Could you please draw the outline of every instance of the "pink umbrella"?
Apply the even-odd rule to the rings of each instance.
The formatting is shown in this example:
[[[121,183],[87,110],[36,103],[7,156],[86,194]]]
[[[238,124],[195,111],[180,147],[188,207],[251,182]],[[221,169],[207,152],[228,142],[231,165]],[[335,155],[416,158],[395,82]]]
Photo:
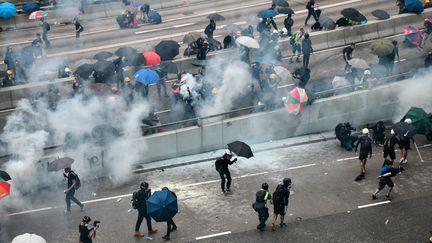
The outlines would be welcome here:
[[[29,19],[34,20],[40,20],[42,18],[47,17],[48,13],[47,15],[47,12],[41,11],[34,11],[36,12],[32,12],[29,16]]]

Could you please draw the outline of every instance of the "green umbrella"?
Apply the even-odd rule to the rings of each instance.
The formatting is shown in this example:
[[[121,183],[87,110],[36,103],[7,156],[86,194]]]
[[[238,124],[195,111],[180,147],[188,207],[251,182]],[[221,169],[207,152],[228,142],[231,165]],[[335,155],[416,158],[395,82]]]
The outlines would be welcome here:
[[[381,39],[373,42],[370,46],[372,53],[378,56],[385,56],[391,54],[394,48],[394,47],[391,41],[386,39]]]
[[[417,134],[425,134],[431,129],[432,125],[430,119],[428,115],[422,108],[416,107],[411,107],[409,111],[405,114],[406,117],[411,119],[412,121],[412,125],[415,126]]]

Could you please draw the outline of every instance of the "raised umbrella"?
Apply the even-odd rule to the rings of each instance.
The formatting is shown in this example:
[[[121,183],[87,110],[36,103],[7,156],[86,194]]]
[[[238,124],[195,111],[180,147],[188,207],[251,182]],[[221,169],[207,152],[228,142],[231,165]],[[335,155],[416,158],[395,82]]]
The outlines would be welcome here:
[[[229,25],[225,25],[223,28],[223,29],[228,31],[233,32],[241,31],[242,29],[239,25],[233,24],[227,24]]]
[[[115,72],[115,67],[113,63],[109,61],[104,60],[100,60],[95,64],[94,65],[94,71],[100,75],[106,78],[111,77]]]
[[[390,17],[390,16],[387,12],[383,10],[378,9],[373,11],[372,12],[371,14],[378,19],[381,20],[389,19]]]
[[[147,205],[147,214],[157,222],[165,222],[173,218],[177,214],[178,210],[177,198],[173,194],[167,190],[163,190],[161,191],[157,191],[153,193],[146,203]]]
[[[189,44],[198,40],[201,36],[201,34],[196,32],[190,32],[184,36],[183,39],[183,43],[188,44]]]
[[[135,48],[129,47],[121,47],[115,51],[115,55],[120,56],[118,57],[126,56],[124,57],[133,56],[135,54],[139,53],[138,52]]]
[[[26,234],[19,235],[14,238],[11,243],[47,243],[45,239],[38,235],[31,233],[24,233]]]
[[[155,46],[155,51],[160,57],[161,61],[173,60],[179,53],[179,50],[180,46],[176,41],[170,40],[163,40]]]
[[[264,10],[258,13],[257,16],[260,18],[270,18],[275,16],[278,15],[278,12],[272,9],[268,9]]]
[[[207,17],[207,19],[213,20],[216,21],[221,21],[225,20],[225,17],[217,13],[211,13],[213,14],[209,14]]]
[[[243,142],[239,141],[234,141],[234,142],[227,144],[229,150],[234,153],[238,156],[248,158],[250,158],[254,156],[251,148],[250,147],[250,146]]]
[[[156,66],[160,64],[161,60],[161,58],[156,52],[152,51],[146,51],[142,53],[145,59],[145,65],[150,66]]]
[[[7,2],[5,2],[0,4],[0,18],[7,19],[14,17],[17,11],[15,5],[11,3]]]
[[[341,11],[341,13],[344,17],[354,21],[361,22],[366,20],[366,17],[360,13],[357,9],[351,8],[346,8]]]
[[[22,7],[24,8],[22,8],[25,13],[29,14],[40,9],[40,5],[36,3],[27,3]]]
[[[93,56],[93,59],[99,60],[103,60],[111,57],[114,55],[110,52],[106,51],[102,51],[97,53]]]
[[[11,180],[11,178],[9,174],[5,171],[0,170],[0,182],[1,180],[6,181]]]
[[[279,7],[281,8],[277,8],[277,12],[280,14],[291,14],[291,15],[295,14],[294,10],[290,9],[292,8],[286,7]]]
[[[289,7],[289,3],[287,1],[283,0],[273,0],[272,3],[278,5],[276,6],[285,7]]]
[[[140,8],[143,4],[144,3],[138,2],[132,2],[130,5],[135,8]]]
[[[148,14],[149,20],[150,23],[153,24],[160,24],[162,22],[162,18],[160,14],[156,11],[154,10],[150,10]]]
[[[351,67],[359,69],[368,69],[370,68],[368,64],[365,60],[358,58],[354,58],[350,60],[349,59],[348,63]]]
[[[302,112],[304,109],[306,105],[308,100],[308,96],[303,88],[295,87],[294,89],[289,92],[289,95],[285,102],[285,109],[288,113],[296,115]]]
[[[44,11],[39,10],[39,11],[32,12],[29,16],[29,19],[34,20],[40,20],[40,19],[48,16],[48,13]]]
[[[378,56],[385,56],[391,54],[393,51],[394,47],[391,41],[387,39],[380,39],[375,41],[369,46],[372,52],[372,53]]]
[[[241,36],[236,39],[236,43],[246,47],[251,48],[257,49],[260,48],[258,41],[250,37],[246,36]]]
[[[408,12],[413,13],[419,14],[423,12],[424,10],[423,2],[419,0],[405,0],[405,5],[404,7]]]
[[[48,163],[48,167],[47,168],[48,171],[58,171],[63,169],[66,168],[70,167],[71,165],[74,161],[75,160],[69,157],[62,157],[64,158],[59,158],[53,161]]]
[[[143,68],[143,69],[138,70],[134,75],[135,80],[140,83],[146,85],[148,85],[156,83],[160,80],[160,78],[158,74],[155,70]]]
[[[129,56],[126,57],[128,61],[127,63],[132,66],[136,66],[137,67],[145,64],[146,62],[146,60],[142,53],[136,53],[136,54]]]
[[[0,198],[6,197],[6,196],[10,195],[10,184],[4,181],[0,181]]]
[[[412,124],[416,129],[416,133],[419,134],[425,134],[429,131],[431,130],[432,125],[429,116],[422,108],[416,107],[411,107],[407,113],[406,113],[405,117],[409,118],[412,120]],[[1,173],[0,176],[1,178]]]
[[[73,74],[85,79],[87,78],[93,73],[94,69],[94,65],[92,64],[82,64],[77,68]]]
[[[420,47],[424,37],[424,32],[419,29],[418,27],[413,26],[410,26],[403,28],[405,38],[404,41],[406,43],[413,46]]]
[[[416,128],[411,124],[409,124],[405,122],[398,122],[391,127],[401,140],[412,138],[416,133]]]
[[[330,17],[326,16],[320,16],[319,18],[319,22],[323,28],[324,28],[328,30],[332,30],[336,28],[336,24]]]
[[[275,66],[273,70],[274,70],[275,73],[281,80],[282,81],[289,83],[293,83],[293,78],[291,72],[285,68],[281,66]]]

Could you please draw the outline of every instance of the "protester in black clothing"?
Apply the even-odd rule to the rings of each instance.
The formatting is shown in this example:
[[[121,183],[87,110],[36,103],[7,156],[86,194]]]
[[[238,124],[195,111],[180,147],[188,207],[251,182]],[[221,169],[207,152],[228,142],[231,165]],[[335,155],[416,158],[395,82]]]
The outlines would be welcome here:
[[[405,0],[397,0],[396,3],[396,4],[399,8],[399,14],[405,13],[409,12],[405,9]]]
[[[266,222],[269,217],[269,214],[267,205],[267,201],[271,201],[269,202],[272,203],[272,197],[270,193],[268,191],[269,186],[266,182],[262,184],[261,188],[256,194],[256,199],[253,205],[254,210],[258,213],[259,224],[257,225],[257,229],[261,231],[265,231]]]
[[[390,136],[386,137],[384,141],[383,147],[384,159],[387,160],[389,156],[390,158],[390,160],[393,161],[396,159],[395,151],[395,147],[399,142],[399,141],[393,129],[392,129],[390,133]]]
[[[278,215],[280,215],[280,222],[279,226],[282,227],[287,226],[284,222],[284,217],[286,213],[289,201],[290,190],[292,183],[290,178],[284,178],[282,183],[278,184],[274,193],[273,194],[274,215],[272,225],[272,231],[275,231],[275,226]]]
[[[355,48],[355,43],[351,43],[350,46],[344,48],[343,51],[343,57],[346,64],[345,67],[345,71],[346,71],[350,70],[350,66],[348,62],[348,61],[352,59],[352,54]]]
[[[294,23],[294,19],[293,21],[292,16],[291,14],[288,14],[284,21],[284,26],[287,31],[286,35],[289,36],[293,35],[292,34],[292,27]]]
[[[80,38],[80,34],[84,29],[84,28],[79,21],[78,17],[75,17],[74,19],[75,31],[76,39],[79,39]]]
[[[138,216],[135,228],[135,231],[134,236],[137,237],[142,237],[145,235],[141,233],[140,233],[139,229],[144,218],[146,218],[147,226],[149,235],[157,232],[157,229],[152,229],[151,221],[151,217],[147,214],[147,207],[146,203],[148,199],[151,195],[151,189],[149,188],[149,184],[146,182],[142,182],[140,185],[140,190],[137,191],[133,193],[132,201],[132,205],[134,209],[138,210]]]
[[[388,60],[386,60],[386,66],[388,75],[390,75],[394,72],[393,71],[395,60],[396,56],[397,57],[397,61],[401,60],[400,59],[399,55],[399,51],[398,42],[395,40],[392,41],[393,47],[393,48],[392,52],[388,55],[384,57]]]
[[[377,194],[382,190],[383,190],[386,185],[390,188],[389,189],[386,195],[387,198],[390,198],[390,194],[393,188],[394,188],[394,184],[391,178],[404,171],[404,168],[401,167],[397,168],[393,167],[393,161],[387,160],[385,160],[380,170],[379,182],[378,189],[372,194],[372,198],[373,200],[378,199]]]
[[[74,196],[76,190],[80,185],[79,179],[75,172],[70,169],[72,168],[65,168],[64,170],[64,174],[63,174],[67,179],[67,189],[63,191],[66,195],[65,199],[67,208],[66,213],[70,213],[71,211],[71,201],[75,202],[81,209],[82,212],[84,208],[84,205],[77,199]]]
[[[308,68],[310,58],[310,54],[313,53],[312,43],[309,37],[309,34],[307,33],[305,33],[304,38],[302,41],[303,62],[303,66],[304,68]]]
[[[79,225],[80,241],[80,243],[92,243],[92,237],[93,239],[96,235],[96,232],[99,227],[99,224],[94,224],[94,226],[90,228],[89,227],[89,223],[91,222],[91,218],[85,215]]]
[[[309,25],[307,23],[311,16],[315,19],[316,22],[318,22],[318,17],[317,17],[314,9],[315,7],[315,1],[313,0],[309,0],[306,5],[306,9],[308,10],[308,14],[305,20],[305,26]]]
[[[47,37],[49,30],[50,32],[50,26],[47,21],[43,18],[41,18],[42,34],[42,38],[47,48],[50,48],[51,44],[49,40],[48,39],[48,35]]]
[[[379,121],[372,127],[373,131],[373,142],[378,145],[383,145],[385,138],[385,125],[383,121]]]
[[[368,154],[370,159],[372,156],[372,140],[369,138],[368,133],[369,135],[369,130],[365,127],[362,131],[362,135],[358,140],[355,145],[355,152],[357,152],[358,147],[360,144],[359,157],[361,173],[355,179],[355,181],[359,181],[365,179],[365,167],[367,160]]]
[[[413,143],[415,142],[413,138],[414,137],[408,137],[404,134],[397,134],[399,137],[399,147],[401,156],[400,163],[400,164],[404,164],[408,162],[407,158],[408,152],[408,151],[410,148],[410,144],[411,140]],[[410,124],[412,123],[412,120],[410,118],[406,118],[405,120],[404,118],[404,122]]]
[[[424,63],[424,67],[427,68],[431,67],[432,65],[432,53],[430,52],[429,52],[425,59]]]
[[[142,5],[140,9],[142,13],[142,18],[145,22],[149,22],[149,17],[150,5],[146,3]]]
[[[221,188],[223,193],[227,192],[231,192],[230,188],[231,184],[231,177],[230,172],[228,168],[228,165],[232,165],[233,163],[237,161],[237,158],[231,161],[231,160],[233,156],[232,152],[230,150],[226,150],[223,156],[215,161],[215,167],[217,171],[218,171],[221,178]],[[225,181],[227,181],[226,188],[225,187]]]
[[[171,219],[167,221],[167,234],[164,236],[162,238],[168,241],[169,239],[170,241],[170,233],[178,229],[172,218]],[[177,198],[176,194],[172,191],[170,190],[166,187],[162,188],[163,192],[165,190],[170,192],[175,198]]]
[[[213,39],[213,34],[216,29],[216,22],[212,19],[211,19],[209,24],[206,27],[204,31],[205,34],[207,35],[208,39]]]
[[[275,30],[278,30],[277,26],[273,18],[271,17],[267,19],[266,25],[267,25],[269,29],[271,28],[270,25],[272,25]],[[272,4],[270,8],[269,9],[277,11],[274,9],[276,8],[276,4]]]

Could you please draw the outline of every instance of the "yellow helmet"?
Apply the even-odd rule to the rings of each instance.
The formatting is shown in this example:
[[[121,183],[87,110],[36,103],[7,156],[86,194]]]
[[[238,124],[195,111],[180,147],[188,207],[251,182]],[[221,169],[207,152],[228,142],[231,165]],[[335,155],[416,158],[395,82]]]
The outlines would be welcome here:
[[[6,73],[8,75],[12,75],[13,73],[13,71],[11,70],[7,70]]]
[[[124,82],[130,82],[132,80],[130,78],[126,76],[125,78],[124,76]]]

